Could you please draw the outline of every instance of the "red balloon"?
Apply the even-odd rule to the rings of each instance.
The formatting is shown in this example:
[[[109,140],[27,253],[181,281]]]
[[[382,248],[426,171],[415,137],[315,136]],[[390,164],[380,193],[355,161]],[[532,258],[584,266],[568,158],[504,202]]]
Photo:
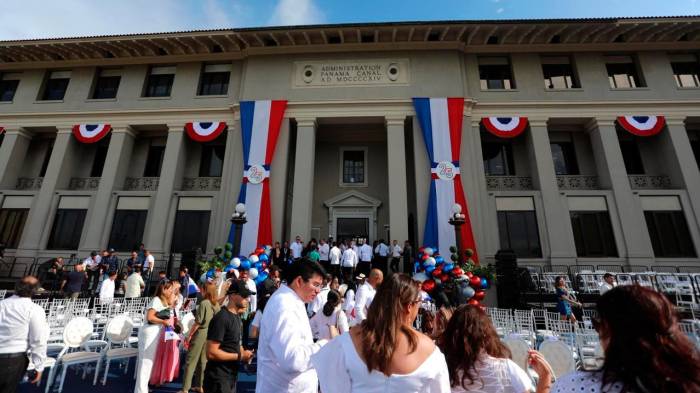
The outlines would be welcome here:
[[[485,295],[485,291],[481,290],[477,290],[479,291],[476,291],[474,297],[473,295],[473,299],[478,300],[476,301],[481,301],[484,299]]]
[[[471,279],[473,277],[473,273],[471,272],[466,272],[467,277],[469,277]]]
[[[418,250],[419,253],[423,253],[425,249],[425,247],[420,247]]]
[[[427,280],[422,283],[422,289],[426,292],[430,292],[434,290],[436,285],[435,281],[431,280]]]
[[[470,299],[468,302],[469,305],[474,306],[478,306],[480,305],[479,301],[474,299]]]
[[[443,272],[442,273],[442,269],[435,269],[434,271],[433,269],[432,275],[435,277],[439,277],[441,276]]]
[[[458,277],[463,275],[464,273],[460,267],[456,267],[450,272],[456,277]]]
[[[259,257],[259,255],[264,253],[266,251],[262,248],[257,248],[255,251],[255,252]]]
[[[470,279],[470,286],[474,288],[475,289],[480,289],[481,287],[481,281],[480,277],[473,275]]]
[[[426,254],[424,254],[421,258],[422,261],[425,261],[430,257]]]

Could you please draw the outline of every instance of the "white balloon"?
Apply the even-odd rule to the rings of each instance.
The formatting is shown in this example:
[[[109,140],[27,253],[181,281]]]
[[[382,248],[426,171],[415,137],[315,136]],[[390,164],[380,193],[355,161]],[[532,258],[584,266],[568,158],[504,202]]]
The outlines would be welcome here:
[[[252,268],[250,269],[249,270],[249,277],[254,280],[255,279],[256,279],[258,275],[258,270],[256,268]]]
[[[240,259],[237,257],[235,257],[231,260],[230,265],[232,265],[236,269],[240,267],[241,263]]]
[[[423,272],[419,272],[415,274],[414,273],[413,278],[415,280],[421,282],[428,280],[430,278]]]
[[[259,258],[258,256],[253,254],[254,255],[249,256],[248,259],[251,263],[251,264],[255,264],[255,263],[259,262]]]
[[[431,257],[429,257],[426,261],[426,263],[430,266],[434,266],[436,265],[436,261],[435,258]]]
[[[432,248],[428,247],[424,249],[424,253],[429,256],[432,256],[434,254],[434,250]]]

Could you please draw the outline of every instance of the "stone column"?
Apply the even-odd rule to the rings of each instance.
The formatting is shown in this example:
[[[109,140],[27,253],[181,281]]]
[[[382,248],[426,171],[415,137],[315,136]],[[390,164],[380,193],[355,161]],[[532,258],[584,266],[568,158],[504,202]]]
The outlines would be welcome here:
[[[700,170],[692,149],[685,125],[682,119],[667,119],[668,131],[667,135],[673,148],[674,153],[674,159],[677,161],[680,174],[685,188],[689,196],[690,202],[696,222],[700,224]]]
[[[16,129],[9,129],[5,131],[5,135],[0,150],[0,189],[14,189],[16,185],[18,177],[27,153],[32,137],[30,133],[20,128]]]
[[[272,240],[283,242],[284,222],[287,197],[287,181],[289,158],[289,147],[291,142],[290,133],[290,122],[288,118],[285,118],[282,123],[275,153],[272,159],[270,171],[271,172],[270,183],[270,200],[272,212]]]
[[[414,245],[414,251],[423,245],[424,237],[425,225],[427,218],[427,211],[430,188],[431,177],[430,168],[431,163],[426,148],[424,139],[417,116],[413,116],[413,141],[414,157],[415,179],[414,178],[416,193],[416,202],[417,244]]]
[[[597,118],[588,123],[587,129],[591,137],[591,143],[595,158],[600,185],[604,188],[612,190],[621,227],[625,249],[620,250],[620,257],[626,257],[630,264],[636,264],[647,265],[653,261],[654,255],[640,200],[632,191],[620,147],[613,118],[607,119]]]
[[[214,238],[208,240],[208,247],[207,251],[213,250],[213,247],[221,246],[227,242],[231,224],[230,219],[234,211],[240,190],[243,171],[243,155],[240,131],[240,120],[238,119],[230,124],[229,123],[226,139],[226,147],[222,171],[221,186],[217,203],[216,212],[212,212],[212,221],[215,225]]]
[[[171,233],[167,229],[170,224],[170,213],[178,200],[173,196],[173,192],[181,187],[184,167],[186,159],[185,154],[185,147],[184,124],[168,124],[169,129],[159,182],[152,210],[150,211],[145,233],[145,247],[155,253],[167,253],[165,246],[167,242],[164,234]]]
[[[106,221],[109,214],[110,203],[113,197],[113,192],[123,185],[126,177],[135,139],[134,131],[129,126],[113,127],[105,161],[98,188],[93,200],[93,204],[88,214],[85,227],[89,229],[86,234],[80,247],[81,250],[94,250],[101,249],[107,246],[106,242],[112,225]]]
[[[532,172],[533,183],[540,192],[544,208],[545,226],[550,252],[550,263],[555,264],[574,264],[576,256],[572,227],[565,197],[560,194],[557,183],[547,126],[545,121],[531,121],[527,137],[529,142],[530,164],[534,166]]]
[[[408,212],[407,189],[406,163],[405,144],[405,117],[401,118],[386,118],[387,140],[388,186],[388,194],[389,220],[391,239],[387,239],[390,245],[392,240],[396,240],[401,244],[408,239]]]
[[[293,185],[293,193],[291,217],[291,225],[290,240],[299,234],[306,242],[310,237],[312,214],[314,175],[316,132],[317,123],[315,119],[297,119],[297,127],[296,150]]]
[[[67,188],[71,175],[72,161],[80,159],[75,152],[78,146],[70,127],[59,127],[47,169],[43,179],[41,188],[34,198],[27,219],[19,247],[22,253],[27,252],[31,253],[43,248],[42,240],[48,238],[47,233],[51,230],[50,225],[53,221],[51,207],[57,190]]]

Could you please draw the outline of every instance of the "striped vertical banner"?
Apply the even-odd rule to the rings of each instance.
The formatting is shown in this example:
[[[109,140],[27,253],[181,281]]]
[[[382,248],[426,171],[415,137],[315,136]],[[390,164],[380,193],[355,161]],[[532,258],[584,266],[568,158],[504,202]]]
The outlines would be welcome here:
[[[252,252],[260,245],[271,244],[272,240],[270,195],[270,166],[274,153],[287,103],[285,100],[261,100],[259,101],[244,101],[240,102],[242,139],[244,160],[244,173],[238,203],[244,203],[246,207],[247,222],[243,227],[240,251],[241,255],[247,255]],[[229,235],[229,242],[233,243],[235,230],[232,224]]]
[[[449,247],[457,244],[454,229],[448,222],[452,214],[452,207],[456,202],[462,206],[462,212],[465,216],[466,222],[461,231],[461,241],[463,248],[471,248],[474,252],[473,260],[478,263],[478,257],[466,200],[463,191],[459,166],[464,102],[464,98],[413,98],[414,105],[422,131],[431,164],[431,178],[427,216],[423,244],[438,249],[441,255],[446,256],[450,255]]]

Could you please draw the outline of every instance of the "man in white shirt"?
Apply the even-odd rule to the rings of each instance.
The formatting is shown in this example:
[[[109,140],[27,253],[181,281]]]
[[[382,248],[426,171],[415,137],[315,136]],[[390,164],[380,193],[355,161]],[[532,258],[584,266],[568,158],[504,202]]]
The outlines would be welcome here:
[[[115,280],[117,275],[117,271],[112,271],[108,273],[108,279],[103,280],[99,293],[99,299],[102,301],[110,301],[114,298],[115,286]]]
[[[290,245],[290,249],[292,254],[292,258],[295,260],[301,258],[303,249],[304,248],[302,239],[300,236],[296,236],[295,242],[294,242]]]
[[[136,266],[130,276],[127,278],[126,283],[125,298],[133,298],[140,297],[142,292],[145,287],[145,284],[141,275],[141,268],[138,266]]]
[[[377,261],[377,266],[374,266],[381,270],[384,274],[387,274],[388,258],[390,254],[390,250],[388,246],[384,243],[384,239],[380,239],[378,244],[375,248],[374,253],[378,256]]]
[[[355,310],[355,315],[357,324],[367,318],[367,312],[376,292],[376,289],[380,286],[383,281],[383,274],[381,270],[375,268],[370,271],[369,279],[364,284],[359,287],[356,295]]]
[[[96,291],[99,283],[100,273],[100,264],[101,258],[96,251],[92,251],[89,257],[83,260],[82,264],[85,269],[87,273],[88,279],[88,291]]]
[[[14,295],[0,302],[0,392],[14,392],[25,374],[29,363],[28,352],[37,375],[30,382],[39,383],[44,368],[49,330],[44,310],[38,305],[31,301],[31,297],[39,287],[39,283],[35,276],[26,276],[16,284]]]
[[[318,386],[317,375],[311,364],[311,356],[325,344],[327,340],[320,340],[314,343],[311,328],[304,304],[312,302],[321,290],[325,273],[320,264],[306,259],[302,259],[285,268],[287,276],[287,285],[283,285],[271,296],[266,305],[260,325],[260,336],[259,340],[256,393],[281,393],[285,392],[304,393],[316,393]]]
[[[321,311],[328,300],[328,294],[330,290],[330,284],[332,280],[332,276],[326,274],[323,281],[323,286],[320,291],[316,298],[312,302],[308,304],[307,309],[307,313],[310,319],[315,314]]]
[[[604,294],[615,287],[616,286],[615,279],[614,275],[610,273],[604,273],[603,278],[604,282],[599,286],[600,295]]]
[[[359,248],[359,262],[357,268],[358,272],[368,275],[371,268],[371,264],[373,253],[372,247],[365,241]]]
[[[347,247],[343,253],[341,260],[341,264],[342,276],[345,282],[350,282],[354,274],[355,267],[357,266],[358,257],[352,247]]]
[[[145,259],[142,268],[143,274],[144,274],[148,276],[150,272],[154,267],[155,263],[155,259],[153,255],[151,254],[149,250],[144,250]]]
[[[329,259],[330,273],[336,277],[338,277],[342,281],[341,273],[340,264],[342,253],[336,242],[333,242],[333,246],[329,252]]]
[[[398,245],[398,244],[397,240],[393,240],[393,243],[391,247],[391,258],[390,268],[392,272],[392,273],[399,272],[399,262],[401,257],[402,251],[402,247]]]
[[[323,237],[320,241],[318,248],[319,258],[319,262],[328,273],[330,268],[329,260],[329,256],[330,246]]]

